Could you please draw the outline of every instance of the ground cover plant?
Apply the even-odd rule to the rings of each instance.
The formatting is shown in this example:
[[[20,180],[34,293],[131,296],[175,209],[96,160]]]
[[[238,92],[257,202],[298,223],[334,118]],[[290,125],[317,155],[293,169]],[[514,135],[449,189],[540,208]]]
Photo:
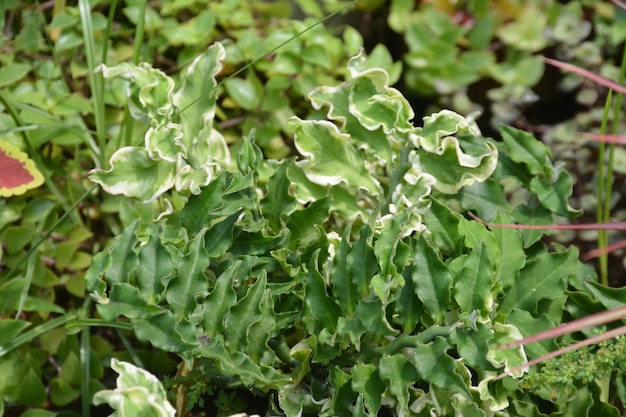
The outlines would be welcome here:
[[[98,2],[78,1],[76,5],[3,2],[3,33],[9,47],[1,51],[0,226],[0,410],[7,415],[120,415],[228,415],[241,412],[274,415],[474,415],[478,416],[619,415],[624,395],[623,340],[607,341],[595,351],[580,350],[543,374],[513,368],[595,334],[593,329],[532,345],[500,349],[507,343],[622,304],[622,290],[600,284],[593,267],[580,261],[577,248],[543,240],[550,231],[491,228],[480,222],[546,225],[581,215],[570,203],[574,180],[548,148],[530,133],[505,124],[483,135],[464,96],[482,78],[496,78],[508,92],[489,96],[496,108],[514,91],[529,92],[545,71],[539,51],[579,50],[591,31],[568,37],[580,22],[596,25],[597,51],[620,42],[620,12],[598,2],[552,3],[544,16],[539,4],[486,7],[486,2],[470,1],[455,8],[393,1],[389,6],[389,26],[404,37],[408,49],[395,59],[389,46],[368,44],[359,30],[322,18],[333,11],[361,9],[366,17],[383,6],[374,3],[296,2],[302,20],[280,12],[291,3],[217,2]],[[455,110],[415,111],[414,93],[433,95]],[[516,27],[535,20],[531,35],[516,37]],[[546,44],[536,44],[545,29],[553,31]],[[488,48],[502,43],[501,56]]]

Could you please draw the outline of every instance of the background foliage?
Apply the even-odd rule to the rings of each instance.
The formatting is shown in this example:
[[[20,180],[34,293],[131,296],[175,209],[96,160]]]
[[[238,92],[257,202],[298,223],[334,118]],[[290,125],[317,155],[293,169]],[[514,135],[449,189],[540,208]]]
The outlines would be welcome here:
[[[428,2],[321,2],[91,1],[73,3],[2,2],[2,46],[0,50],[0,142],[22,150],[42,174],[45,184],[23,195],[0,199],[0,410],[7,415],[38,416],[108,414],[107,403],[121,415],[137,415],[122,404],[146,404],[155,415],[254,412],[276,415],[488,415],[618,415],[626,391],[621,373],[622,341],[582,354],[580,368],[548,370],[548,379],[515,376],[493,381],[499,373],[593,332],[506,351],[496,348],[504,343],[622,303],[622,289],[599,285],[593,268],[578,261],[578,250],[544,240],[544,232],[488,228],[470,219],[468,211],[495,223],[550,224],[580,215],[573,207],[593,208],[593,189],[581,181],[572,204],[573,182],[562,161],[582,180],[590,176],[586,155],[598,150],[565,140],[572,132],[599,128],[603,90],[545,67],[541,56],[552,56],[609,76],[618,73],[614,60],[625,37],[624,12],[605,2],[504,1]],[[533,137],[532,129],[552,146],[553,151]],[[320,19],[344,7],[344,11],[321,23]]]

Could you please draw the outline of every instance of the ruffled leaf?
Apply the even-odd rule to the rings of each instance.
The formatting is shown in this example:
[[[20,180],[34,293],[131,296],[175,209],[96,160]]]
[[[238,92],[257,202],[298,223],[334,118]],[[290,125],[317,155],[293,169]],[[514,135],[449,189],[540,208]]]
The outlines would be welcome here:
[[[28,156],[13,145],[7,142],[0,140],[0,197],[7,197],[24,194],[28,190],[39,187],[43,182],[43,176],[36,167],[34,163]]]

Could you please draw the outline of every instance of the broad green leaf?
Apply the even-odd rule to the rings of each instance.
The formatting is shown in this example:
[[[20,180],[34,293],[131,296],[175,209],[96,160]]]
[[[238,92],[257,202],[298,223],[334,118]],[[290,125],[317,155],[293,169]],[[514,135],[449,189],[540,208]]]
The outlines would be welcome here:
[[[446,265],[442,262],[437,253],[427,241],[421,235],[416,241],[414,247],[414,268],[412,277],[416,293],[424,305],[425,309],[429,311],[435,323],[443,323],[451,297],[451,290],[452,278]]]
[[[361,298],[366,298],[370,291],[369,285],[373,276],[379,272],[376,257],[372,248],[372,233],[371,228],[367,226],[363,226],[359,232],[359,238],[353,243],[352,247],[347,256],[347,265],[349,277],[359,293]]]
[[[492,177],[483,182],[475,182],[474,184],[464,187],[460,190],[458,195],[462,208],[467,211],[472,210],[482,219],[486,221],[490,221],[496,216],[498,211],[507,211],[509,205],[504,194],[504,190],[500,182]]]
[[[25,329],[31,325],[31,323],[27,321],[9,319],[5,318],[0,321],[0,346],[4,345],[14,339],[18,335]]]
[[[231,354],[235,352],[240,351],[249,344],[249,332],[251,327],[255,324],[263,320],[267,320],[271,323],[273,314],[269,317],[264,317],[260,313],[267,312],[268,308],[273,310],[273,305],[267,300],[265,300],[265,311],[260,310],[262,300],[264,299],[266,292],[267,274],[263,271],[252,286],[248,287],[247,294],[236,303],[230,310],[225,319],[225,345]],[[258,344],[263,344],[268,340],[263,341],[256,333],[257,338],[255,341],[258,345],[252,347],[252,350],[258,353],[259,348]]]
[[[46,389],[43,384],[40,376],[31,368],[20,381],[21,388],[19,391],[19,395],[18,400],[20,404],[31,406],[42,406],[46,399]]]
[[[507,292],[500,304],[498,312],[505,315],[516,309],[528,311],[532,314],[537,313],[537,305],[540,300],[552,300],[561,296],[565,288],[567,276],[575,274],[578,266],[578,252],[575,247],[565,252],[551,253],[542,254],[528,262],[513,285]]]
[[[470,366],[475,369],[492,370],[496,371],[486,357],[489,350],[489,343],[493,336],[493,331],[490,323],[486,324],[485,323],[477,322],[474,329],[468,326],[458,329],[454,329],[450,336],[450,340],[451,344],[455,345],[460,357]]]
[[[238,378],[245,384],[249,386],[253,385],[262,390],[267,390],[271,389],[281,391],[289,384],[293,382],[291,378],[280,371],[264,365],[260,365],[243,352],[236,351],[231,354],[227,350],[222,339],[219,336],[200,346],[200,351],[203,357],[214,359],[219,361],[220,369],[224,375]]]
[[[381,378],[379,372],[378,367],[372,364],[357,363],[351,368],[352,382],[351,387],[362,396],[365,402],[369,416],[377,416],[381,406],[381,399],[386,387],[384,382]]]
[[[291,214],[287,220],[287,227],[290,232],[291,247],[304,246],[304,242],[309,242],[311,238],[317,237],[317,232],[313,225],[323,224],[329,219],[331,204],[331,198],[324,197],[313,202],[306,207]]]
[[[576,210],[570,206],[567,200],[573,194],[573,178],[567,173],[563,171],[559,173],[558,178],[554,181],[548,182],[544,181],[538,177],[534,177],[531,181],[530,186],[530,190],[536,194],[542,205],[554,213],[561,216],[572,218],[577,216],[583,212],[580,210]]]
[[[230,78],[225,81],[224,86],[229,97],[231,98],[242,108],[249,111],[253,111],[258,108],[263,98],[262,94],[263,90],[258,80],[253,80],[249,75],[247,79],[237,78]]]
[[[466,383],[456,370],[457,364],[454,359],[446,353],[451,347],[446,340],[441,337],[437,337],[434,342],[416,346],[414,354],[414,364],[417,370],[418,375],[424,380],[438,387],[460,394],[471,400],[471,394]]]
[[[478,245],[473,248],[465,260],[462,270],[454,279],[452,285],[454,289],[454,298],[461,309],[461,311],[468,312],[475,310],[479,310],[483,311],[489,308],[491,304],[488,299],[491,294],[492,274],[487,248],[482,240]]]
[[[60,379],[56,378],[50,381],[50,399],[54,405],[59,406],[65,406],[80,397],[80,392],[76,390],[70,385],[66,382]]]
[[[379,366],[380,379],[386,381],[389,393],[398,401],[398,409],[406,415],[410,415],[409,411],[410,401],[409,387],[413,386],[419,378],[415,367],[408,357],[402,354],[398,354],[390,356],[381,356]]]
[[[24,63],[12,63],[14,64],[7,65],[0,68],[0,87],[5,87],[23,78],[31,69],[31,65]]]
[[[28,283],[26,279],[18,277],[2,283],[0,283],[0,314],[4,315],[9,314],[18,309],[22,295],[27,287]]]
[[[375,196],[380,195],[382,191],[378,180],[370,174],[359,152],[353,145],[349,135],[340,133],[336,125],[326,121],[304,121],[297,118],[291,119],[295,132],[294,140],[297,150],[306,158],[299,163],[309,180],[320,185],[333,185],[342,184],[351,188],[364,190]]]

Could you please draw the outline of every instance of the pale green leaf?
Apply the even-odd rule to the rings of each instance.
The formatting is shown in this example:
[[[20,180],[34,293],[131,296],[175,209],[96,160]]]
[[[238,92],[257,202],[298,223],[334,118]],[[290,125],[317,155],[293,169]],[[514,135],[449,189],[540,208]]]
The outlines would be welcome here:
[[[120,194],[146,201],[154,200],[160,195],[174,186],[177,173],[177,164],[164,161],[155,161],[144,148],[134,147],[124,147],[117,150],[111,157],[110,161],[111,169],[105,171],[97,169],[90,172],[89,178],[103,187],[105,191],[111,194]]]
[[[364,189],[374,196],[381,194],[382,190],[377,179],[372,176],[366,167],[360,152],[352,145],[350,136],[339,132],[338,128],[332,123],[325,121],[305,121],[295,118],[291,120],[295,126],[295,135],[294,140],[296,148],[306,158],[299,163],[309,180],[320,185],[335,185],[340,184],[356,189]]]
[[[128,93],[129,95],[129,108],[134,117],[138,119],[147,116],[157,126],[166,122],[168,118],[174,111],[174,105],[172,101],[172,95],[174,88],[174,83],[172,79],[159,70],[151,67],[150,64],[144,62],[138,65],[134,65],[127,63],[122,63],[112,67],[107,67],[102,65],[98,68],[102,73],[105,78],[119,77],[130,81]]]

